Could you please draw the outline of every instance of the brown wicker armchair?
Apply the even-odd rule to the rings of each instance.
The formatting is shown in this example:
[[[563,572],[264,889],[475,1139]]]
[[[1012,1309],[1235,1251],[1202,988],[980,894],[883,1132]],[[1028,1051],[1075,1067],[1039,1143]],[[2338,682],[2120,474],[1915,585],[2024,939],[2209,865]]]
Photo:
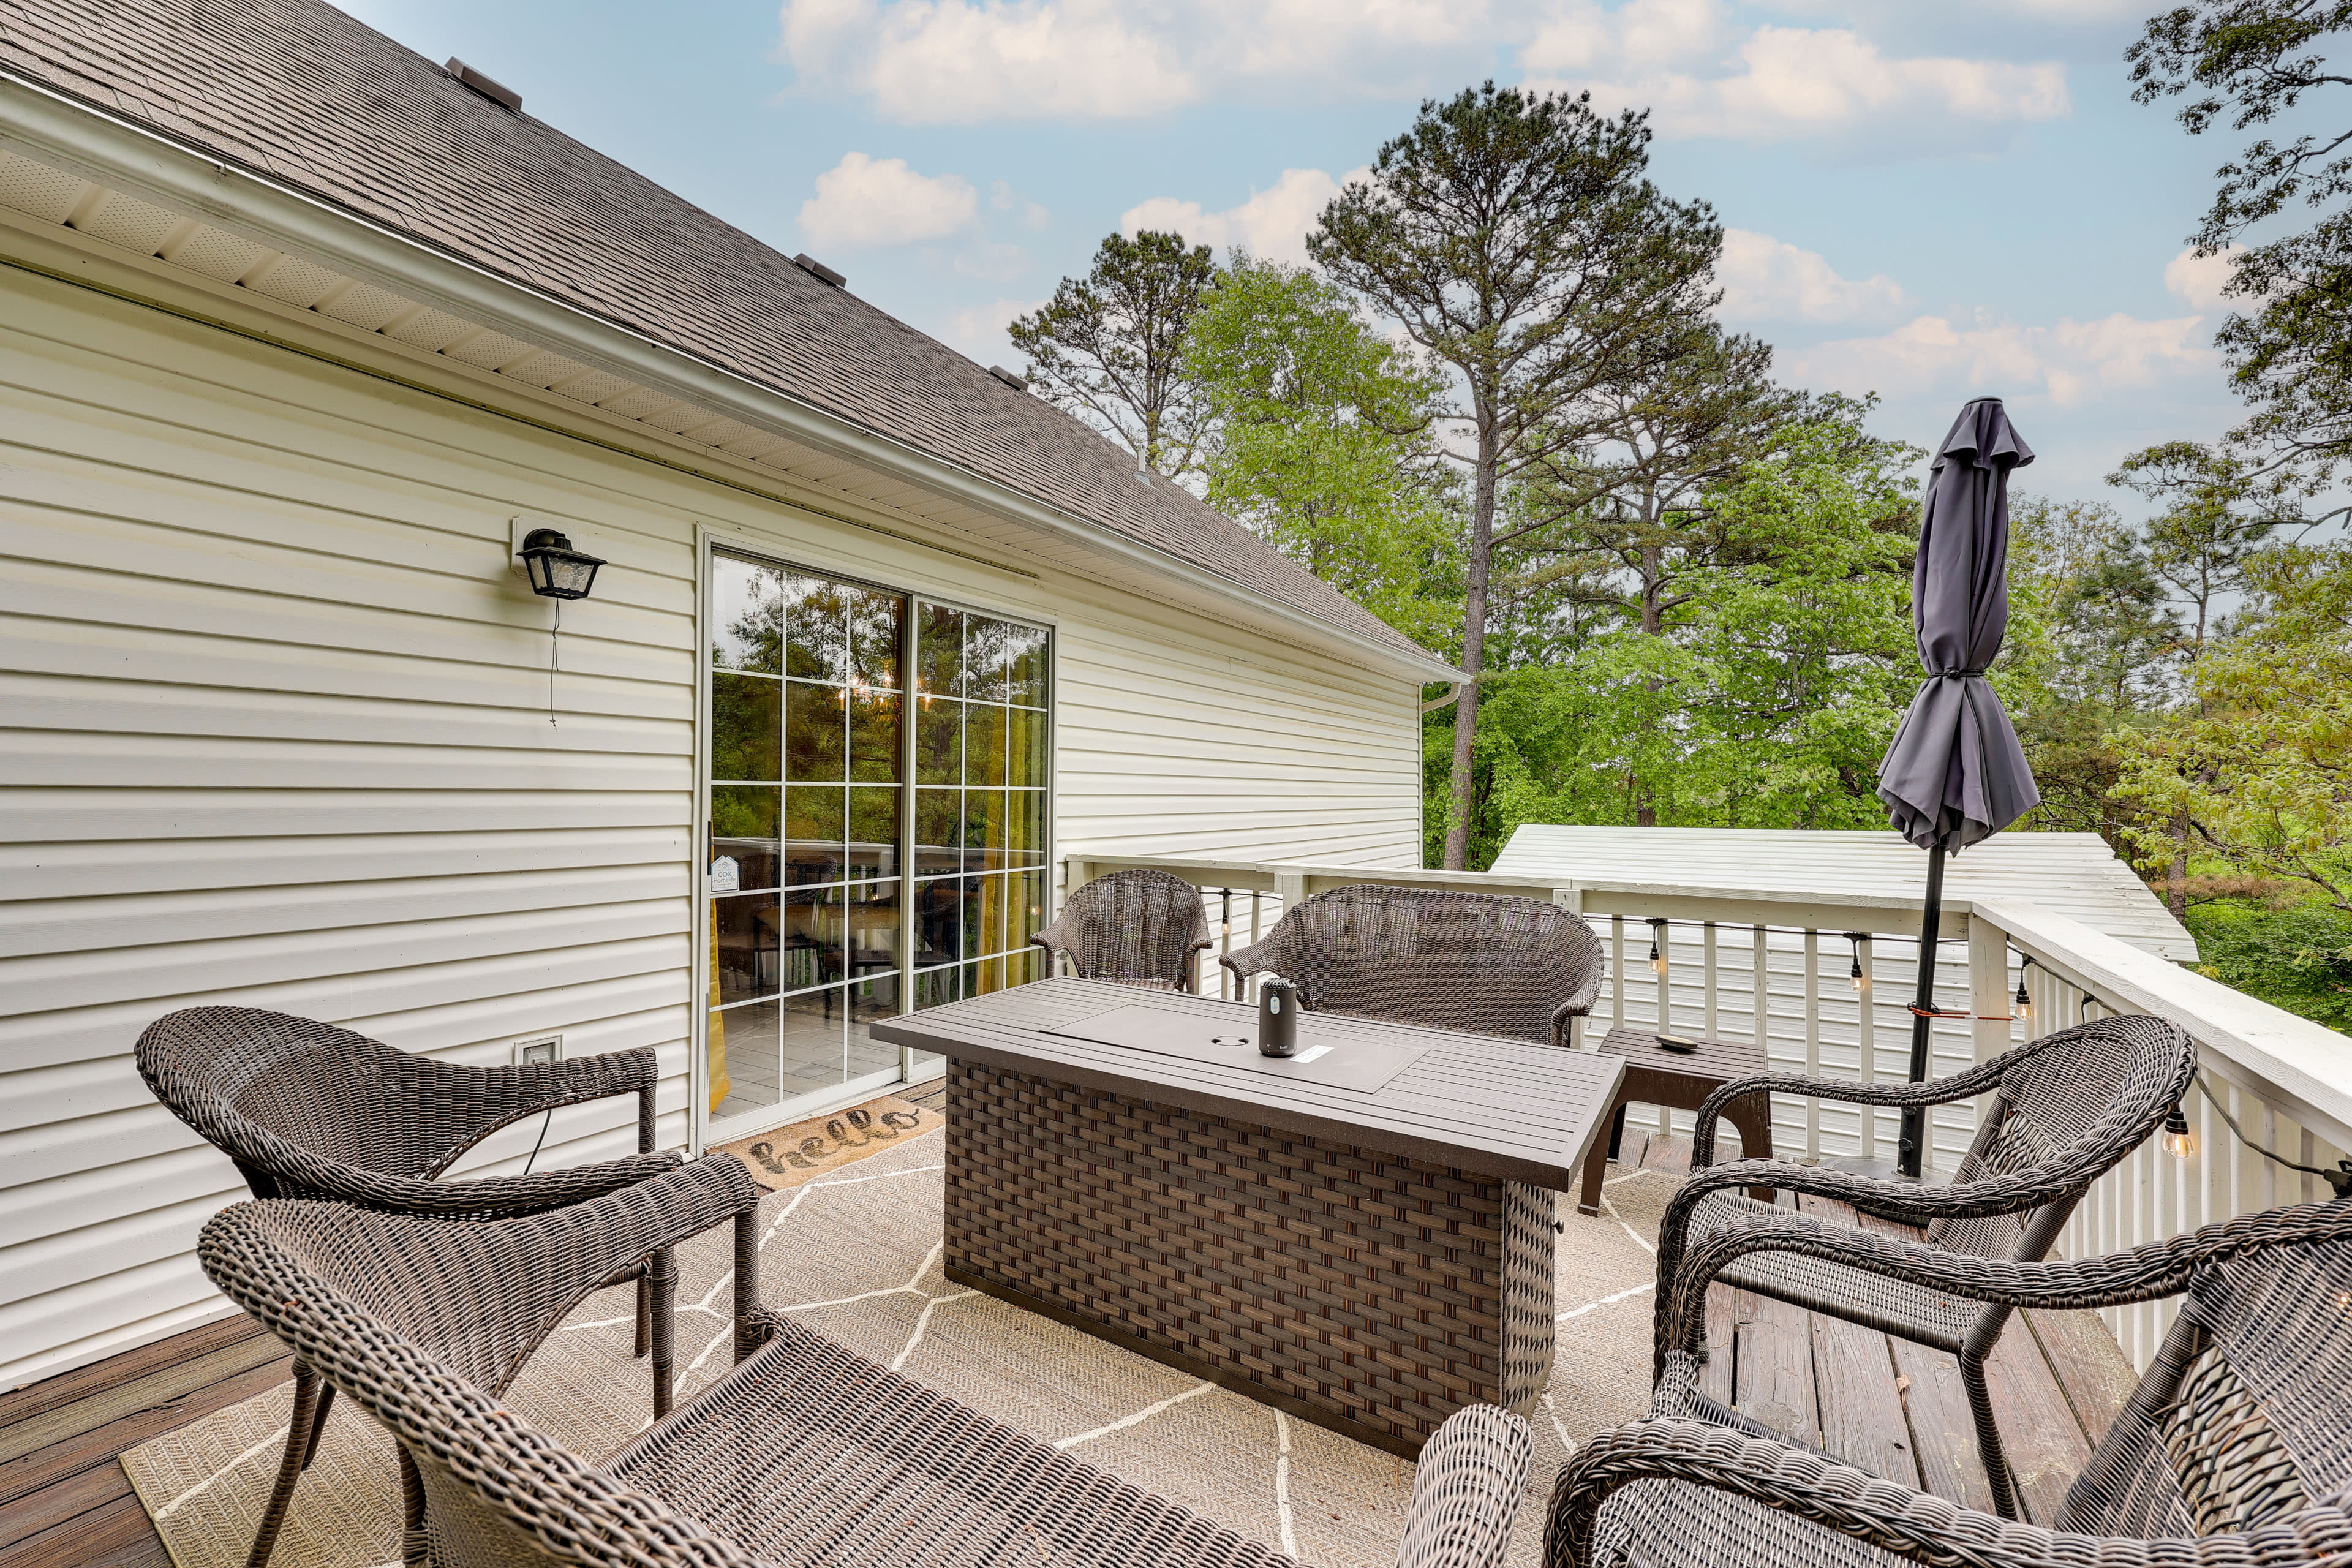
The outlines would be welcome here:
[[[1325,891],[1287,910],[1264,940],[1220,959],[1240,982],[1269,971],[1297,984],[1309,1009],[1563,1045],[1568,1044],[1571,1019],[1590,1014],[1607,966],[1598,937],[1580,916],[1539,899],[1361,883]]]
[[[158,1100],[233,1161],[257,1197],[327,1197],[381,1210],[477,1219],[536,1214],[614,1191],[677,1167],[681,1155],[653,1151],[657,1061],[651,1048],[508,1068],[474,1068],[403,1052],[346,1029],[296,1016],[243,1007],[203,1007],[174,1012],[148,1027],[133,1049],[139,1069]],[[458,1181],[438,1179],[464,1152],[503,1126],[555,1108],[624,1094],[637,1095],[638,1153],[622,1160],[520,1175]],[[656,1414],[667,1413],[671,1401],[673,1261],[666,1247],[622,1261],[611,1283],[637,1282],[636,1354],[651,1357]],[[272,1505],[250,1560],[253,1568],[267,1563],[279,1516],[326,1424],[334,1395],[299,1357],[295,1364],[299,1424],[290,1431]]]
[[[1055,921],[1031,936],[1031,942],[1044,950],[1049,974],[1055,952],[1066,952],[1079,977],[1149,988],[1191,992],[1197,990],[1195,954],[1212,945],[1202,900],[1195,886],[1165,871],[1132,868],[1094,878],[1071,893]]]
[[[2006,1310],[2103,1308],[2182,1295],[2181,1311],[2137,1390],[2076,1479],[2050,1529],[1979,1512],[1878,1479],[1813,1451],[1692,1415],[1696,1362],[1679,1351],[1672,1356],[1650,1417],[1593,1438],[1563,1468],[1553,1489],[1547,1542],[1548,1568],[1641,1563],[1649,1568],[1886,1568],[1904,1563],[2001,1568],[2178,1568],[2342,1564],[2352,1553],[2352,1203],[2339,1201],[2255,1214],[2104,1258],[2038,1263],[1973,1257],[1878,1234],[1825,1226],[1794,1235],[1780,1219],[1754,1218],[1715,1231],[1692,1249],[1671,1303],[1678,1332],[1703,1317],[1706,1280],[1761,1252],[1789,1253]]]
[[[1926,1227],[1926,1242],[1944,1255],[2029,1261],[2045,1258],[2084,1191],[2159,1128],[2191,1083],[2196,1056],[2189,1037],[2164,1019],[2134,1016],[2105,1018],[2033,1040],[1954,1077],[1916,1084],[1868,1085],[1850,1081],[1769,1077],[1734,1081],[1708,1097],[1697,1117],[1690,1178],[1668,1205],[1660,1232],[1657,1366],[1676,1348],[1666,1287],[1679,1279],[1685,1255],[1717,1229],[1759,1216],[1778,1216],[1793,1236],[1848,1228],[1759,1203],[1736,1189],[1762,1185],[1842,1200],[1872,1215]],[[1732,1100],[1757,1093],[1782,1093],[1875,1105],[1924,1106],[1991,1093],[1976,1137],[1948,1185],[1925,1185],[1767,1158],[1713,1164],[1716,1120]],[[1754,1248],[1724,1264],[1723,1282],[1954,1353],[1958,1359],[1996,1507],[2004,1516],[2016,1514],[2014,1489],[1991,1409],[1984,1364],[2011,1316],[2008,1306],[1960,1300],[1918,1279],[1860,1272],[1794,1247],[1782,1252]]]
[[[206,1226],[198,1255],[214,1281],[390,1430],[404,1452],[404,1562],[443,1568],[520,1568],[527,1564],[695,1568],[1129,1565],[1274,1568],[1291,1560],[954,1402],[771,1312],[739,1319],[739,1342],[758,1352],[601,1468],[588,1464],[499,1405],[488,1378],[617,1261],[725,1215],[735,1190],[702,1173],[719,1157],[554,1215],[467,1226],[288,1201],[237,1204]],[[1493,1568],[1507,1542],[1533,1445],[1524,1421],[1488,1405],[1453,1415],[1424,1447],[1400,1556],[1403,1568]],[[393,1315],[422,1292],[450,1299],[461,1292],[484,1326],[457,1353],[407,1324],[437,1322],[436,1314]],[[529,1292],[474,1285],[483,1279],[529,1280]]]

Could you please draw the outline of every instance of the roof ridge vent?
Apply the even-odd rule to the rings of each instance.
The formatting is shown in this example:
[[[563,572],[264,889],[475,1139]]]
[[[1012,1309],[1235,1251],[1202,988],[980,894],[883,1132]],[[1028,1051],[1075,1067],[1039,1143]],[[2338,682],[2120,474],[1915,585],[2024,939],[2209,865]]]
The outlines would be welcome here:
[[[838,289],[845,288],[846,279],[845,275],[824,264],[804,252],[793,257],[794,264],[832,287]]]
[[[1018,391],[1027,392],[1029,384],[1027,378],[1024,375],[1001,366],[992,365],[988,368],[991,374],[1003,384]]]
[[[445,69],[450,77],[477,92],[499,103],[511,111],[520,113],[522,100],[519,93],[468,66],[459,58],[452,57],[446,63]]]

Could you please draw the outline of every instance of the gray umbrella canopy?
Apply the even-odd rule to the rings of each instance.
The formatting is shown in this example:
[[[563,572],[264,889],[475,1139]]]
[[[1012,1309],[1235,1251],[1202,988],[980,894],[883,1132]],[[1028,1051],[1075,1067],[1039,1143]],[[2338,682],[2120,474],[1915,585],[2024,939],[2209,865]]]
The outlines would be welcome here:
[[[1920,847],[1956,850],[1990,837],[2035,806],[2041,798],[2013,728],[1984,672],[2002,646],[2010,610],[2005,563],[2009,531],[2007,489],[2010,472],[2034,459],[1997,398],[1981,398],[1964,406],[1933,461],[1915,570],[1914,605],[1916,637],[1927,679],[1919,689],[1880,766],[1878,790],[1897,831]]]

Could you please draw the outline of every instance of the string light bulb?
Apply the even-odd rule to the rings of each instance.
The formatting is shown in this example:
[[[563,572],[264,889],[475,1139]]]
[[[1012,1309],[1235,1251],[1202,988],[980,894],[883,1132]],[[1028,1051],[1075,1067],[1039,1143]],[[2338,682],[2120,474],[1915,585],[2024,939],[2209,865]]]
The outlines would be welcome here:
[[[1649,965],[1657,975],[1664,976],[1668,973],[1668,960],[1661,949],[1659,940],[1660,931],[1666,926],[1666,921],[1661,919],[1652,919],[1649,922],[1653,932],[1648,958]]]
[[[1860,959],[1860,945],[1864,933],[1849,931],[1848,935],[1852,950],[1849,975],[1850,987],[1857,994],[1868,994],[1872,988],[1872,978],[1864,971]]]
[[[2019,982],[2013,1002],[2013,1016],[2020,1019],[2030,1019],[2034,1016],[2035,1006],[2027,984],[2026,971],[2033,966],[2034,961],[2030,955],[2022,955],[2019,970]]]
[[[2176,1105],[2168,1115],[2163,1127],[2162,1143],[2166,1152],[2176,1159],[2188,1160],[2196,1154],[2198,1147],[2197,1140],[2179,1106]]]

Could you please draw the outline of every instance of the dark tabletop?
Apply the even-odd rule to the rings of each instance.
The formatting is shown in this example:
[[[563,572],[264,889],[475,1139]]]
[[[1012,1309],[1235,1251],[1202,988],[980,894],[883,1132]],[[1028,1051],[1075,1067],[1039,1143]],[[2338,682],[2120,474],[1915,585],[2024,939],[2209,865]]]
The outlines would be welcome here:
[[[1766,1051],[1753,1043],[1714,1039],[1677,1031],[1680,1037],[1696,1041],[1698,1049],[1688,1053],[1668,1051],[1659,1046],[1653,1030],[1627,1026],[1611,1029],[1597,1048],[1604,1056],[1627,1059],[1653,1071],[1717,1079],[1725,1081],[1767,1074],[1770,1069]]]
[[[1043,1033],[1117,1006],[1145,1003],[1255,1029],[1255,1006],[1067,978],[1055,978],[871,1025],[877,1040],[1288,1131],[1439,1163],[1472,1173],[1567,1191],[1595,1137],[1605,1137],[1606,1113],[1623,1064],[1613,1057],[1549,1046],[1384,1022],[1315,1015],[1318,1029],[1343,1028],[1355,1037],[1426,1051],[1378,1090],[1363,1092],[1229,1066]]]

